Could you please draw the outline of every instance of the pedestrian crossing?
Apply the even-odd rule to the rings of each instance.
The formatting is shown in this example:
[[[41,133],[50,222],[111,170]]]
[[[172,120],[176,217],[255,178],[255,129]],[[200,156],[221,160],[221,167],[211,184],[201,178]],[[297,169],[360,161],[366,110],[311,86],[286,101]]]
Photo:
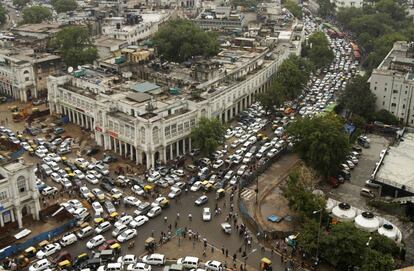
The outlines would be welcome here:
[[[246,188],[244,188],[240,195],[241,198],[245,200],[249,200],[250,199],[256,195],[256,192],[254,190]]]

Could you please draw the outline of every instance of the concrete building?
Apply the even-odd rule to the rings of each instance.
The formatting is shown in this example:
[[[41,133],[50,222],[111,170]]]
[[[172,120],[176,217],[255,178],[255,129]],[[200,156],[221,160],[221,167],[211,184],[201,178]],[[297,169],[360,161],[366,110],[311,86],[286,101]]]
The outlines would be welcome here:
[[[217,118],[223,122],[229,121],[255,101],[255,95],[270,86],[270,80],[282,62],[291,54],[299,54],[300,39],[291,42],[288,47],[285,41],[269,47],[241,48],[234,43],[209,60],[197,62],[191,65],[171,63],[161,64],[156,61],[143,65],[141,70],[134,70],[133,73],[161,87],[160,89],[152,84],[138,84],[114,74],[101,73],[85,66],[82,71],[68,75],[48,77],[49,102],[51,111],[69,116],[70,121],[89,129],[93,130],[96,142],[106,150],[111,150],[149,168],[157,161],[165,162],[190,151],[192,146],[189,136],[192,128],[201,117]],[[301,32],[289,36],[291,37],[304,36]]]
[[[138,44],[138,42],[142,41],[150,37],[155,34],[158,30],[159,25],[166,21],[169,18],[170,14],[165,12],[166,13],[156,13],[134,14],[133,17],[109,17],[104,19],[104,24],[102,27],[102,34],[113,39],[121,40],[122,41],[126,41],[129,45]]]
[[[376,96],[376,104],[378,109],[385,109],[389,111],[393,114],[407,126],[414,126],[414,56],[414,42],[397,41],[391,50],[379,66],[373,70],[371,77],[369,79],[370,89]]]
[[[381,185],[381,194],[396,197],[394,198],[409,197],[414,198],[414,169],[412,166],[414,159],[414,133],[406,132],[401,139],[394,145],[389,147],[386,153],[381,157],[380,162],[377,166],[373,174],[374,182]]]
[[[364,0],[331,0],[331,3],[334,3],[335,5],[336,10],[338,10],[341,8],[355,7],[356,8],[362,8],[364,4]]]
[[[0,93],[2,94],[25,102],[32,99],[42,97],[46,97],[46,80],[47,76],[54,74],[60,70],[61,66],[61,60],[59,56],[53,55],[46,53],[34,53],[34,49],[24,48],[15,48],[11,49],[0,49]]]
[[[222,6],[216,6],[218,7],[207,8],[196,17],[193,21],[198,27],[205,29],[214,29],[219,30],[226,29],[233,30],[238,29],[236,30],[241,30],[243,26],[243,21],[244,17],[241,13],[226,6],[220,7]]]
[[[17,221],[18,227],[22,229],[23,225],[22,218],[27,215],[32,215],[33,219],[39,220],[40,205],[39,200],[39,193],[36,186],[36,177],[34,173],[34,166],[20,162],[13,161],[0,165],[0,226],[3,227],[8,223]]]

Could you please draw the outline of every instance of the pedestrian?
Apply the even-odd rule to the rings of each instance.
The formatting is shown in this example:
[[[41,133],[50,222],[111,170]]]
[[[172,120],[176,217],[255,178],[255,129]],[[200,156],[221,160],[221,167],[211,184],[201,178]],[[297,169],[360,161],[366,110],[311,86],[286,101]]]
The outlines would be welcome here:
[[[225,253],[224,246],[223,244],[221,249],[223,256]]]
[[[170,224],[169,223],[168,229],[171,230],[172,229],[172,225]]]
[[[175,225],[174,225],[176,229],[178,225],[177,219],[175,222]]]
[[[180,216],[179,212],[177,212],[177,220],[179,220]]]
[[[214,246],[211,246],[211,252],[214,253]]]
[[[167,219],[168,219],[166,215],[164,218],[164,222],[167,223]]]
[[[237,257],[237,254],[235,252],[233,255],[233,262],[235,262]]]
[[[154,230],[152,230],[151,233],[151,237],[154,237]]]
[[[204,247],[203,252],[203,256],[206,256],[206,249]]]
[[[189,221],[192,221],[192,215],[191,212],[188,216]]]
[[[228,249],[226,249],[225,251],[226,259],[228,256]]]

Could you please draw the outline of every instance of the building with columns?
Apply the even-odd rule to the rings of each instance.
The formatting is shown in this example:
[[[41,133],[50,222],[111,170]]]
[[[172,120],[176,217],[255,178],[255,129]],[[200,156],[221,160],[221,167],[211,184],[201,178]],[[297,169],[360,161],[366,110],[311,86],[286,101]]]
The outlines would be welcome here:
[[[53,55],[46,53],[35,53],[33,49],[29,48],[17,48],[16,47],[9,49],[0,49],[0,95],[6,96],[25,102],[32,99],[47,96],[46,91],[46,80],[47,76],[54,74],[61,69],[61,60],[59,56]]]
[[[270,86],[272,77],[276,72],[280,64],[291,54],[299,54],[303,30],[292,25],[291,42],[285,40],[268,47],[258,44],[251,48],[234,45],[222,50],[216,57],[206,61],[200,61],[188,67],[183,64],[169,63],[168,72],[155,71],[149,68],[141,70],[140,74],[147,79],[163,87],[158,93],[140,91],[136,86],[137,82],[125,80],[118,75],[110,75],[98,72],[90,67],[83,67],[81,71],[59,76],[49,76],[48,81],[48,97],[51,112],[69,116],[69,120],[83,127],[93,130],[96,142],[106,150],[111,150],[149,168],[153,167],[156,161],[166,162],[192,150],[190,131],[201,117],[216,118],[224,122],[229,121],[254,102],[256,94],[264,91]]]
[[[35,220],[39,220],[40,205],[39,198],[39,193],[36,184],[36,178],[34,171],[35,166],[18,161],[11,161],[0,165],[0,226],[3,227],[8,223],[17,221],[18,228],[23,228],[23,217],[30,214]]]

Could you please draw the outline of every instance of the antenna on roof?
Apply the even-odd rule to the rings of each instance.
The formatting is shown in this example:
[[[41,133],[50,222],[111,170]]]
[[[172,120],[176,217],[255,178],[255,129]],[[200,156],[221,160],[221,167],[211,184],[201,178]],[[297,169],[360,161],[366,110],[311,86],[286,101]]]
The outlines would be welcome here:
[[[74,68],[70,66],[71,67],[68,67],[67,71],[69,72],[67,73],[72,73],[74,69],[72,69]]]

